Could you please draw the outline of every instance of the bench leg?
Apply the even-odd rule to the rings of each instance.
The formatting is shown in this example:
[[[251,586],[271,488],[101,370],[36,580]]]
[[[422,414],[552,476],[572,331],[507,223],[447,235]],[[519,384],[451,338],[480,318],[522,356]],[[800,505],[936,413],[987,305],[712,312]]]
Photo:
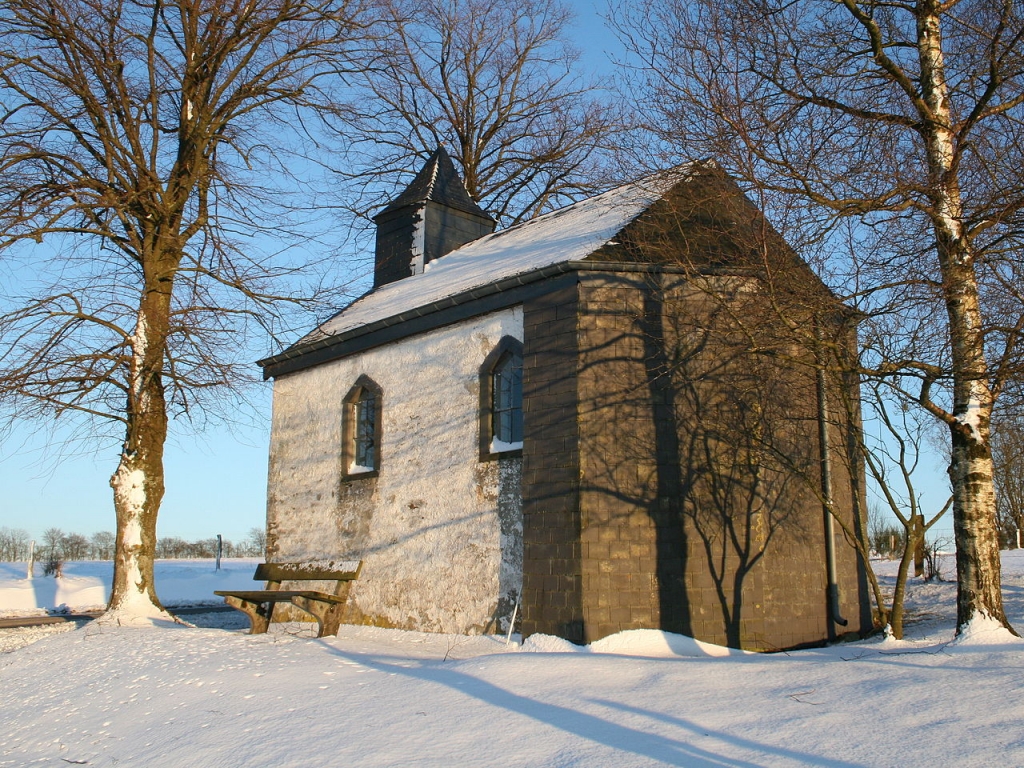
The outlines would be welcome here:
[[[225,596],[226,604],[244,613],[249,617],[251,624],[250,634],[261,634],[267,632],[273,612],[274,603],[254,602],[231,596]]]
[[[290,600],[295,606],[315,617],[318,624],[318,632],[317,637],[336,636],[340,626],[344,605],[343,603],[327,602],[295,595]]]

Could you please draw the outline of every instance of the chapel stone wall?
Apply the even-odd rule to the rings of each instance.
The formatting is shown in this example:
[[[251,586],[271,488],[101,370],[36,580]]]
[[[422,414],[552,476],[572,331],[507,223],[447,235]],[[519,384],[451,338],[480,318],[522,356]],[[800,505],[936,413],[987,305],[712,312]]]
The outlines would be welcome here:
[[[525,373],[527,441],[524,450],[524,633],[547,632],[585,643],[625,629],[658,628],[721,644],[767,650],[820,642],[831,637],[827,610],[823,508],[813,487],[821,481],[815,379],[811,366],[777,364],[771,354],[750,355],[750,339],[734,318],[764,311],[751,279],[719,277],[703,284],[681,276],[606,272],[585,273],[574,290],[564,289],[525,309],[527,364]],[[835,541],[848,631],[864,630],[866,596],[854,549],[838,534]],[[833,429],[833,469],[837,508],[853,523],[851,477],[841,429]],[[793,346],[773,353],[795,359],[805,352]],[[765,325],[763,343],[786,344]],[[845,421],[837,407],[831,414],[839,426]]]
[[[522,585],[521,458],[481,461],[479,453],[479,391],[481,362],[505,335],[522,339],[522,312],[516,307],[471,319],[275,379],[268,488],[268,550],[271,561],[315,559],[360,559],[365,562],[360,578],[352,584],[345,622],[440,632],[505,631]],[[342,465],[342,401],[360,376],[369,377],[381,390],[380,468],[374,477],[347,476]]]

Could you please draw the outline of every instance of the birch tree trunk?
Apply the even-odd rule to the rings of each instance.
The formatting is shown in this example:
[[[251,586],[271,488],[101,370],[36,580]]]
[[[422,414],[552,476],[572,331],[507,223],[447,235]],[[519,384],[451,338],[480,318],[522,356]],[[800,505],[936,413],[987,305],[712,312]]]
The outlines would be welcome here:
[[[956,165],[958,160],[957,138],[953,130],[943,50],[941,5],[933,0],[922,0],[918,7],[918,51],[920,56],[922,132],[928,164],[929,188],[932,199],[932,223],[935,235],[949,330],[953,397],[951,418],[945,417],[951,433],[950,479],[953,492],[953,517],[957,556],[958,603],[957,634],[976,618],[992,618],[1010,630],[1002,604],[998,529],[989,428],[994,400],[990,387],[978,280],[975,270],[976,255],[964,227],[964,211]],[[944,416],[924,395],[926,406]]]

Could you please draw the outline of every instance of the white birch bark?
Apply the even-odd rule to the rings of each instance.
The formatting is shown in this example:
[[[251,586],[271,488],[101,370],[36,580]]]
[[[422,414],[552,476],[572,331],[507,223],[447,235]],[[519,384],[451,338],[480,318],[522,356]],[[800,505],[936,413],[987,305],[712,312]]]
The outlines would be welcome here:
[[[963,224],[963,206],[957,171],[957,137],[953,129],[942,44],[942,7],[933,0],[924,0],[918,4],[917,37],[920,64],[923,126],[921,130],[928,164],[932,224],[936,237],[951,347],[953,390],[952,418],[946,418],[951,432],[952,450],[950,477],[953,489],[953,520],[957,552],[958,590],[958,635],[975,619],[993,619],[1010,629],[1003,609],[992,460],[989,439],[989,427],[994,398],[989,386],[989,371],[984,348],[983,321],[973,247]]]

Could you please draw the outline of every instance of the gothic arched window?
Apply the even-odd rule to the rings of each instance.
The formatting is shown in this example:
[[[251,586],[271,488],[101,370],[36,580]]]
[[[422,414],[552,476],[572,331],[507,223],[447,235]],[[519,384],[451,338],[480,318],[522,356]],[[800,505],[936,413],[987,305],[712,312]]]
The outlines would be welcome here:
[[[343,430],[343,465],[345,474],[355,476],[378,472],[380,464],[381,411],[381,388],[368,377],[362,375],[344,399]]]
[[[484,457],[522,450],[524,425],[523,414],[523,362],[522,343],[512,337],[504,337],[486,359],[481,369],[481,451]]]

